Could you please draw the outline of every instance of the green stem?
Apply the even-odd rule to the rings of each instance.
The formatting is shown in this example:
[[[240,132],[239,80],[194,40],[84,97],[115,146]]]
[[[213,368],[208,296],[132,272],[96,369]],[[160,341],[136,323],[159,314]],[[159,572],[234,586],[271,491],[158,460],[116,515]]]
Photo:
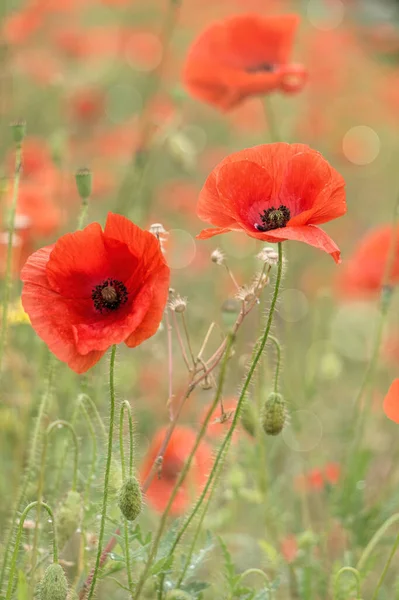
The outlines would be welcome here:
[[[360,582],[360,574],[358,570],[352,567],[342,567],[337,573],[335,577],[334,584],[334,600],[338,599],[339,589],[339,582],[342,574],[347,573],[351,573],[356,580],[357,588],[357,598],[360,600],[361,591]]]
[[[2,304],[2,322],[0,336],[0,377],[1,379],[4,352],[6,343],[9,304],[12,286],[12,266],[13,244],[15,229],[15,220],[18,198],[21,168],[22,144],[17,144],[16,149],[15,171],[13,197],[10,211],[9,224],[9,229],[7,249],[6,267],[4,289],[4,294]]]
[[[122,472],[122,479],[125,480],[125,457],[124,453],[123,432],[124,412],[126,408],[128,416],[129,430],[129,477],[131,478],[133,475],[133,463],[134,441],[134,431],[133,424],[131,407],[128,401],[124,400],[121,405],[120,412],[120,420],[119,435],[120,449]]]
[[[109,382],[110,394],[110,417],[107,452],[107,458],[104,482],[103,499],[98,546],[95,566],[88,596],[88,600],[91,600],[94,594],[99,570],[103,544],[108,497],[109,487],[109,481],[112,456],[113,432],[114,427],[115,409],[115,398],[114,373],[116,350],[116,345],[113,345],[111,350]]]
[[[85,198],[87,199],[82,199],[81,209],[79,214],[77,227],[80,231],[83,228],[86,222],[87,217],[88,213],[89,202],[89,198]]]
[[[90,416],[87,410],[83,404],[80,404],[80,408],[82,411],[86,419],[92,442],[92,457],[89,475],[87,479],[86,487],[84,495],[84,506],[88,506],[90,494],[91,484],[93,480],[95,472],[97,461],[97,440],[95,430]]]
[[[95,415],[99,424],[103,438],[104,438],[105,441],[107,437],[105,426],[97,408],[95,403],[89,395],[85,393],[83,393],[78,396],[78,402],[79,404],[83,404],[83,402],[87,402],[90,406],[92,408],[93,412]]]
[[[273,336],[269,336],[270,341],[273,343],[276,349],[277,360],[275,373],[274,384],[274,392],[278,394],[279,384],[279,380],[281,365],[281,346],[278,340]]]
[[[16,567],[19,548],[22,536],[24,523],[28,513],[33,508],[39,505],[39,501],[34,501],[27,506],[20,517],[16,539],[14,550],[10,566],[10,571],[6,596],[6,600],[11,600]],[[53,562],[58,564],[58,550],[57,537],[53,511],[51,509],[45,502],[40,502],[41,506],[48,512],[53,529]]]
[[[363,567],[367,561],[372,552],[376,546],[385,534],[388,529],[395,523],[399,521],[399,513],[395,513],[395,514],[385,521],[383,524],[374,535],[364,550],[356,566],[357,571],[361,571]]]
[[[230,357],[230,350],[234,341],[234,337],[231,333],[228,338],[223,362],[221,366],[217,388],[215,397],[198,434],[193,447],[182,469],[171,494],[167,505],[162,515],[156,536],[152,545],[147,562],[136,588],[133,600],[137,600],[141,597],[141,592],[145,583],[153,561],[156,556],[161,538],[164,530],[169,512],[175,498],[181,485],[184,481],[187,474],[191,466],[192,461],[205,434],[210,420],[215,409],[221,397],[227,368],[227,364]]]
[[[382,573],[379,580],[376,588],[371,600],[377,600],[379,592],[392,561],[399,545],[399,533],[396,538],[393,546],[389,556]]]
[[[38,504],[36,520],[34,538],[33,543],[31,571],[33,572],[36,566],[39,535],[39,527],[44,485],[45,467],[48,445],[50,436],[53,431],[61,427],[67,428],[71,433],[74,446],[74,464],[73,473],[72,490],[75,491],[77,486],[78,464],[78,439],[75,431],[71,424],[62,420],[56,420],[48,426],[45,433],[42,451],[38,489],[38,497],[37,504]]]
[[[15,533],[15,529],[17,522],[17,515],[28,488],[35,465],[39,440],[40,431],[44,414],[46,410],[51,391],[54,364],[52,355],[49,355],[49,359],[48,372],[46,378],[44,391],[42,395],[34,428],[28,460],[17,501],[14,506],[12,519],[6,543],[5,548],[0,579],[0,590],[2,589],[6,571],[8,564],[8,559]]]
[[[278,242],[278,251],[279,257],[277,274],[274,292],[264,332],[256,354],[251,364],[247,375],[238,401],[237,406],[230,428],[223,441],[220,447],[208,480],[202,492],[191,513],[185,521],[177,534],[169,554],[173,553],[179,542],[192,521],[196,515],[203,501],[206,496],[218,469],[219,464],[223,459],[224,455],[227,450],[233,434],[239,419],[241,407],[245,400],[247,391],[269,336],[282,278],[282,265],[283,261],[282,244]]]
[[[128,417],[129,429],[129,477],[133,477],[133,463],[134,441],[134,435],[132,415],[131,407],[128,401],[124,400],[121,405],[120,412],[119,440],[122,471],[122,480],[125,481],[126,473],[124,449],[123,436],[124,413],[126,408]],[[128,581],[128,586],[130,591],[130,595],[133,596],[134,589],[133,586],[133,580],[131,568],[131,564],[129,542],[128,536],[129,530],[128,521],[125,517],[124,522],[124,535],[125,557]]]

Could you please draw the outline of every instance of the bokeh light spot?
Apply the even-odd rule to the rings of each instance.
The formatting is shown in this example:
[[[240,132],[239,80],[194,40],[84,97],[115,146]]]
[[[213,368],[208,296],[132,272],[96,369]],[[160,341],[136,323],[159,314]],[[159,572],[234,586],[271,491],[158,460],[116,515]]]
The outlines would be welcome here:
[[[279,313],[280,318],[288,322],[297,322],[306,316],[309,310],[309,303],[306,296],[302,291],[295,289],[286,289],[280,294]]]
[[[167,259],[169,266],[173,269],[181,269],[190,265],[194,260],[196,253],[196,245],[194,237],[185,230],[177,229],[170,230],[166,247]]]
[[[283,430],[282,434],[284,441],[288,447],[297,452],[308,452],[314,449],[321,441],[323,430],[322,424],[318,416],[312,411],[303,409],[291,413],[291,421]]]
[[[342,146],[343,152],[348,161],[360,166],[367,165],[373,162],[377,157],[380,151],[381,145],[379,136],[371,127],[363,125],[359,125],[348,130],[343,139]]]
[[[340,0],[309,0],[307,7],[307,16],[311,24],[316,28],[323,31],[328,31],[334,29],[340,25],[344,19],[345,9],[344,3]]]

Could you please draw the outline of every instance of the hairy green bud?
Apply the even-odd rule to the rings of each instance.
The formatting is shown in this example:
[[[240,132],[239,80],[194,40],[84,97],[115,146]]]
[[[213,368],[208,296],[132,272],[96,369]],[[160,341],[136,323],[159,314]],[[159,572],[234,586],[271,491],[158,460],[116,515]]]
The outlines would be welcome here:
[[[68,592],[68,583],[62,567],[58,564],[53,563],[46,570],[43,578],[40,584],[40,600],[66,600]]]
[[[59,546],[62,548],[80,526],[82,518],[83,510],[82,502],[80,494],[77,492],[72,490],[67,493],[66,498],[60,505],[56,514],[57,518],[56,519]]]
[[[127,520],[132,521],[138,517],[142,509],[142,494],[140,484],[134,476],[126,480],[121,486],[118,497],[118,502],[120,510]]]
[[[26,122],[22,120],[23,121],[17,121],[13,122],[10,126],[11,128],[14,141],[17,146],[20,146],[26,134]]]
[[[280,394],[272,392],[268,397],[263,407],[261,418],[262,427],[267,435],[278,435],[282,430],[286,421],[286,411],[284,399]]]

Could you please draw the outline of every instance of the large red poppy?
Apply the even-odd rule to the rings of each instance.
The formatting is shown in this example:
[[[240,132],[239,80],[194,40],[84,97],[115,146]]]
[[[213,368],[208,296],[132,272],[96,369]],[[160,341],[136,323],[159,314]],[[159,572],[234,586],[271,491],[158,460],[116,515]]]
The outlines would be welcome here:
[[[163,511],[167,505],[181,470],[195,443],[197,433],[192,429],[178,425],[174,431],[164,454],[161,475],[154,478],[146,494],[147,501],[158,511]],[[185,480],[179,489],[171,507],[171,513],[176,514],[181,514],[187,509],[194,496],[202,489],[206,482],[212,463],[212,452],[210,448],[205,442],[201,442],[196,452],[189,471]],[[165,427],[157,431],[146,456],[141,471],[142,480],[144,480],[150,472],[166,434],[167,428]]]
[[[295,34],[299,21],[299,16],[291,14],[280,16],[262,17],[256,14],[234,16],[210,25],[193,44],[188,53],[183,73],[183,81],[190,94],[224,111],[233,107],[249,96],[266,94],[276,90],[291,93],[302,89],[307,77],[306,69],[301,65],[289,64]]]
[[[391,246],[393,242],[393,227],[389,225],[383,225],[370,230],[360,241],[351,257],[345,262],[337,280],[337,290],[340,296],[353,299],[364,298],[372,298],[380,293],[385,273]],[[396,233],[396,243],[391,270],[388,279],[389,285],[399,285],[399,227]]]
[[[336,262],[340,262],[340,250],[333,241],[318,225],[342,216],[346,211],[344,179],[318,152],[302,144],[276,143],[258,146],[229,155],[213,169],[201,191],[197,211],[198,215],[201,219],[213,225],[217,228],[203,230],[198,237],[204,239],[231,231],[242,231],[254,238],[267,242],[280,242],[286,240],[297,240],[318,248],[330,254]]]
[[[30,256],[21,273],[23,283],[22,302],[36,332],[47,344],[53,353],[78,373],[84,373],[97,362],[111,345],[123,342],[130,347],[137,346],[156,332],[162,317],[168,294],[170,271],[163,258],[158,240],[151,233],[142,230],[124,217],[109,213],[104,231],[98,223],[92,223],[83,230],[64,235],[53,245],[42,248]]]

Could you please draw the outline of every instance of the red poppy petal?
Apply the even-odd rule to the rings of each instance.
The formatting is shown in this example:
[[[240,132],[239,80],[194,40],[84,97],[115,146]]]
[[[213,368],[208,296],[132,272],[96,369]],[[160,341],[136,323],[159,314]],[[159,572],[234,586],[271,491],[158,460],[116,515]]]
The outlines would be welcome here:
[[[217,185],[216,171],[213,171],[207,179],[200,193],[197,208],[197,213],[200,219],[220,227],[229,228],[236,226],[236,218],[228,204],[224,199],[220,197]]]
[[[391,420],[398,424],[399,424],[399,379],[395,379],[392,383],[389,389],[387,394],[384,399],[383,405],[383,409],[386,416]]]
[[[157,278],[153,283],[152,296],[149,308],[139,326],[128,338],[124,340],[127,346],[132,348],[137,346],[152,336],[158,331],[159,325],[162,319],[169,292],[169,288],[170,272],[166,266],[159,271]]]
[[[246,161],[238,161],[232,164],[227,164],[223,166],[218,170],[216,178],[216,184],[219,195],[225,199],[224,204],[230,207],[231,214],[235,217],[236,221],[252,226],[259,221],[260,213],[273,205],[273,180],[270,174],[263,168],[254,162]],[[222,223],[213,223],[220,226]]]
[[[324,231],[313,225],[305,225],[307,226],[291,227],[289,226],[284,228],[272,230],[265,233],[256,234],[249,234],[256,238],[271,242],[275,242],[279,241],[292,240],[303,242],[326,252],[331,255],[336,263],[341,263],[340,251],[333,240]]]
[[[39,250],[30,256],[22,270],[21,278],[24,283],[21,297],[23,306],[30,318],[31,323],[36,332],[54,354],[61,360],[65,362],[76,372],[83,373],[93,366],[102,356],[104,352],[95,352],[83,357],[76,351],[71,327],[69,323],[69,303],[64,301],[60,296],[49,287],[46,275],[46,268],[53,246],[49,246]]]
[[[202,230],[196,237],[198,239],[209,239],[215,236],[221,234],[228,233],[233,230],[229,228],[222,228],[218,227],[220,228],[210,228]]]

